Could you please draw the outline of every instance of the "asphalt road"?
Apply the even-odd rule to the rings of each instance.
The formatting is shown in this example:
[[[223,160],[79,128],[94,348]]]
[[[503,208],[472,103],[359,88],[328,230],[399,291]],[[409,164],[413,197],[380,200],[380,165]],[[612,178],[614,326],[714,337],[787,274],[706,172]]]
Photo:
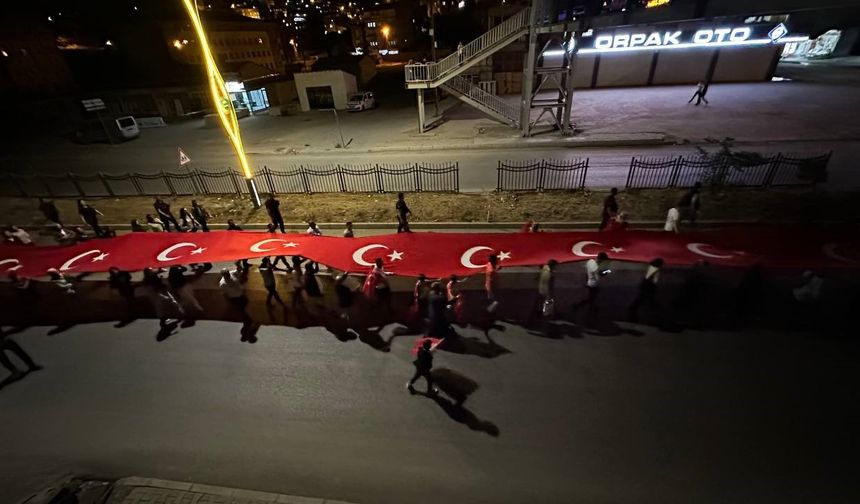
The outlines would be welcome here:
[[[51,337],[42,326],[14,335],[46,369],[0,390],[0,502],[14,502],[60,475],[69,472],[111,477],[139,475],[371,503],[401,503],[744,502],[858,502],[853,448],[857,447],[856,341],[795,333],[688,331],[670,334],[624,324],[619,335],[548,339],[512,326],[490,333],[494,343],[506,351],[493,358],[439,351],[435,363],[475,380],[480,387],[465,404],[468,413],[448,415],[451,403],[408,394],[403,385],[411,373],[411,337],[394,338],[390,352],[381,352],[359,340],[342,342],[321,328],[262,327],[255,345],[239,343],[237,323],[201,322],[157,344],[157,323],[147,319],[118,330],[108,323],[75,326]],[[470,329],[461,334],[484,343],[484,334]]]

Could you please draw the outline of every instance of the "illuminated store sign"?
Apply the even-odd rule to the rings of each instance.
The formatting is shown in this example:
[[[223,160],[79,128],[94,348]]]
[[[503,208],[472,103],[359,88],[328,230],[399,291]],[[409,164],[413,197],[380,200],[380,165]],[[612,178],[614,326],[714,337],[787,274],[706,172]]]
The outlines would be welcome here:
[[[606,34],[599,34],[595,36],[582,38],[580,53],[592,53],[682,49],[687,48],[741,46],[751,46],[804,41],[809,38],[805,36],[790,36],[785,33],[774,33],[769,35],[756,36],[755,31],[759,31],[760,27],[743,26],[741,27],[722,27],[702,29],[691,31],[673,31],[667,30]],[[784,26],[776,32],[787,31]]]

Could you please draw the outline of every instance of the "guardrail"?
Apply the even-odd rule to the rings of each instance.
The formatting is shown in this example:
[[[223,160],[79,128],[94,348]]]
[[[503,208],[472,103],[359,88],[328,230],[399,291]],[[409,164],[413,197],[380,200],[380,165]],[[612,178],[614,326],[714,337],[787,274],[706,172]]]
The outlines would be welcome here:
[[[243,194],[249,192],[242,173],[229,168],[218,172],[195,170],[183,172],[130,173],[118,175],[100,173],[93,175],[79,175],[72,173],[61,175],[34,175],[8,174],[0,175],[0,195],[32,197],[76,197],[217,194]],[[256,171],[255,178],[260,191],[288,193],[352,192],[459,192],[459,163],[424,163],[306,166],[302,165],[281,171],[264,167]]]
[[[698,182],[705,184],[719,183],[723,185],[757,187],[813,184],[820,181],[822,176],[826,176],[826,169],[832,153],[805,157],[778,153],[761,157],[757,160],[749,162],[736,162],[727,157],[706,157],[701,155],[661,157],[631,157],[626,186],[628,188],[654,188],[689,187]]]
[[[556,190],[575,190],[584,188],[590,159],[554,160],[504,161],[499,161],[497,171],[497,191],[533,191]]]

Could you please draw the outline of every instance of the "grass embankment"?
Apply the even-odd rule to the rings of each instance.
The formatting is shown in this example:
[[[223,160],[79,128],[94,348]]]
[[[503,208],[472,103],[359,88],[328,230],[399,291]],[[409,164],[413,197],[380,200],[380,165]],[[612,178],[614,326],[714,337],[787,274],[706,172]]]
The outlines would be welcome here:
[[[444,193],[408,193],[407,198],[415,222],[520,222],[531,219],[541,222],[577,222],[598,220],[605,192],[578,191],[574,192],[458,194]],[[732,188],[717,192],[708,189],[703,193],[701,219],[724,221],[787,221],[796,222],[827,221],[860,222],[860,208],[856,203],[859,192],[828,192],[806,188],[751,189],[745,188]],[[341,223],[350,220],[354,222],[392,222],[396,220],[393,194],[335,194],[296,195],[286,194],[279,195],[282,213],[287,222],[304,222],[309,221]],[[684,191],[677,189],[622,191],[618,198],[621,209],[627,213],[631,221],[660,221]],[[196,198],[213,216],[212,222],[218,224],[234,218],[238,224],[268,222],[264,209],[254,209],[247,197],[229,196],[200,196]],[[120,198],[87,198],[89,202],[105,214],[103,222],[110,224],[128,224],[133,217],[142,221],[146,213],[153,213],[153,197],[124,197]],[[29,198],[0,198],[0,221],[7,224],[36,225],[45,223],[37,208],[37,200]],[[70,222],[78,222],[74,199],[58,199],[56,203],[64,218]],[[181,206],[190,206],[191,196],[166,198],[177,217]]]

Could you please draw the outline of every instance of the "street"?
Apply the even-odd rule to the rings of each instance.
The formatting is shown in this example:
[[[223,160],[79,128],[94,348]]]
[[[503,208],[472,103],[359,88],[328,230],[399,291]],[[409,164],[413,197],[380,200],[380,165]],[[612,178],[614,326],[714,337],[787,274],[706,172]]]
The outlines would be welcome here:
[[[783,64],[777,73],[793,79],[789,82],[714,84],[709,107],[695,107],[686,103],[691,90],[686,86],[578,90],[573,111],[580,134],[608,142],[607,146],[584,147],[550,144],[560,136],[549,132],[524,142],[515,130],[488,119],[479,112],[450,98],[443,101],[445,123],[423,135],[417,134],[413,93],[402,90],[402,68],[387,69],[378,76],[375,90],[381,101],[380,108],[364,112],[339,114],[345,138],[354,140],[345,150],[333,147],[340,140],[331,112],[315,111],[283,117],[253,116],[240,121],[251,166],[284,170],[301,165],[323,166],[331,164],[460,162],[460,191],[483,191],[496,189],[496,167],[499,160],[591,158],[587,186],[602,188],[624,185],[631,156],[663,156],[697,153],[695,146],[708,138],[734,137],[736,150],[789,153],[804,156],[833,152],[825,188],[839,190],[860,186],[860,174],[854,161],[860,154],[860,131],[852,111],[860,105],[855,66],[810,68]],[[78,145],[54,135],[37,140],[8,138],[0,156],[0,171],[26,174],[109,173],[180,171],[176,149],[181,146],[192,160],[191,168],[216,172],[236,164],[233,152],[220,129],[203,127],[199,120],[143,130],[139,139],[116,145]],[[676,145],[632,145],[615,137],[634,134],[664,136]]]
[[[12,503],[64,473],[117,477],[139,475],[370,503],[757,502],[856,502],[859,497],[850,451],[857,441],[856,340],[791,330],[699,331],[668,332],[621,322],[614,333],[576,332],[577,337],[548,338],[507,323],[486,335],[475,329],[457,329],[466,343],[459,351],[438,351],[434,363],[475,381],[480,386],[459,412],[449,400],[409,395],[403,386],[412,373],[410,350],[415,336],[393,337],[388,351],[370,339],[339,339],[321,327],[262,326],[255,345],[239,343],[239,324],[206,320],[156,343],[157,321],[141,319],[119,330],[110,323],[82,324],[49,332],[49,327],[32,327],[12,336],[46,368],[0,390],[0,446],[0,501]],[[377,338],[389,339],[395,329],[388,325]]]

